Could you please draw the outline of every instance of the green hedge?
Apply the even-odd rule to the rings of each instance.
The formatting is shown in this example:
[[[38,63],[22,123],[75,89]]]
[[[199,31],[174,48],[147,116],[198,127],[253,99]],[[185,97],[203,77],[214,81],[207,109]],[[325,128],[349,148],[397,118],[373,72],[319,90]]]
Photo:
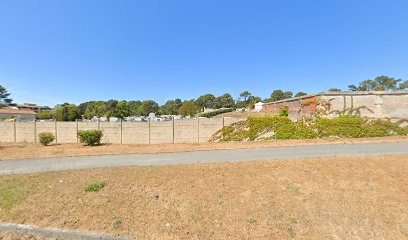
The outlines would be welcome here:
[[[221,108],[223,109],[218,109],[210,112],[200,113],[199,112],[198,117],[204,117],[208,118],[216,116],[220,114],[227,113],[227,112],[231,112],[235,109],[231,108]]]
[[[293,121],[288,118],[283,116],[263,117],[249,117],[248,119],[223,128],[214,134],[211,141],[247,141],[277,139],[308,139],[334,136],[348,138],[374,137],[404,135],[408,135],[408,126],[401,127],[401,122],[393,123],[389,120],[370,120],[354,115],[344,115],[334,119],[324,118],[305,118],[299,121]]]

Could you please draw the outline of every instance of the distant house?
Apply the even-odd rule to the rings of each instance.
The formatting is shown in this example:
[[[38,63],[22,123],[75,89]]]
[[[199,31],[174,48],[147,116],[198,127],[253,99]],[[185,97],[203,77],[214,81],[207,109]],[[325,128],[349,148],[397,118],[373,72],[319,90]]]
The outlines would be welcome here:
[[[0,121],[3,121],[7,119],[14,119],[17,121],[34,121],[36,118],[37,113],[31,110],[26,110],[11,108],[2,108],[4,109],[0,109]]]
[[[37,113],[47,110],[51,110],[51,108],[47,106],[41,106],[31,103],[26,103],[22,104],[17,104],[16,107],[21,110],[31,110]]]

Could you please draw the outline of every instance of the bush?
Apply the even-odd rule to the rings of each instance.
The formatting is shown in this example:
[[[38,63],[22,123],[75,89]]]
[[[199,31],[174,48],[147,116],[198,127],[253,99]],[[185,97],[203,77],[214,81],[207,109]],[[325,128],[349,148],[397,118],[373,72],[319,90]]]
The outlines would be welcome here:
[[[38,135],[40,143],[44,145],[45,146],[46,146],[55,140],[55,137],[53,133],[47,132],[41,132],[43,133],[39,133]]]
[[[202,113],[198,114],[198,117],[204,117],[208,118],[213,117],[217,115],[229,112],[231,112],[235,109],[231,108],[221,108],[223,109],[219,109],[209,112]]]
[[[106,182],[93,182],[95,183],[91,183],[86,186],[85,189],[86,192],[94,192],[98,191],[104,187],[105,185],[106,187]]]
[[[318,120],[316,124],[317,131],[321,137],[334,136],[350,138],[359,138],[368,136],[368,128],[364,121],[361,117],[352,115],[344,115],[333,119],[323,118]]]
[[[288,117],[289,115],[289,110],[288,106],[284,106],[284,107],[280,109],[279,114],[279,116]]]
[[[98,130],[83,130],[78,132],[78,136],[80,140],[80,142],[85,144],[86,145],[90,146],[99,145],[102,137],[103,135],[102,131]]]

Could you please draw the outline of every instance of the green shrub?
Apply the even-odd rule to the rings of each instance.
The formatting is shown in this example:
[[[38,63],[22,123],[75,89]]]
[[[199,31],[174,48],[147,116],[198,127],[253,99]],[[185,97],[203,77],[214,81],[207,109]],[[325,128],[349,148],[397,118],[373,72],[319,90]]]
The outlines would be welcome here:
[[[100,144],[101,139],[103,135],[102,131],[98,130],[83,130],[78,132],[78,136],[80,140],[80,142],[85,144],[86,145],[92,146]]]
[[[279,116],[288,117],[289,115],[289,110],[288,106],[284,106],[284,107],[280,109],[279,114]]]
[[[45,146],[46,146],[55,140],[55,137],[53,133],[47,132],[42,132],[38,134],[39,140],[39,142]]]
[[[316,127],[318,131],[320,137],[334,136],[352,138],[359,138],[368,136],[368,128],[365,123],[364,119],[358,116],[352,115],[343,115],[339,117],[332,119],[325,118],[319,119],[316,123]]]
[[[93,183],[88,183],[90,184],[86,185],[85,190],[87,192],[94,192],[98,191],[104,187],[106,186],[106,182],[95,182]]]
[[[223,109],[219,109],[209,112],[202,113],[198,114],[198,117],[204,117],[208,118],[218,115],[229,112],[231,112],[235,109],[231,108],[221,108]]]

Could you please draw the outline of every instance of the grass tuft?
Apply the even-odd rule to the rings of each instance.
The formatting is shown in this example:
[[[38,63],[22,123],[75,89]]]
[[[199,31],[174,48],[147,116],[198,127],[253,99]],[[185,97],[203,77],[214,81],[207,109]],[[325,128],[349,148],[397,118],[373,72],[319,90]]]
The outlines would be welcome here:
[[[88,183],[90,184],[86,185],[85,190],[87,192],[96,192],[100,190],[104,187],[106,186],[106,182],[95,182],[93,183]]]

